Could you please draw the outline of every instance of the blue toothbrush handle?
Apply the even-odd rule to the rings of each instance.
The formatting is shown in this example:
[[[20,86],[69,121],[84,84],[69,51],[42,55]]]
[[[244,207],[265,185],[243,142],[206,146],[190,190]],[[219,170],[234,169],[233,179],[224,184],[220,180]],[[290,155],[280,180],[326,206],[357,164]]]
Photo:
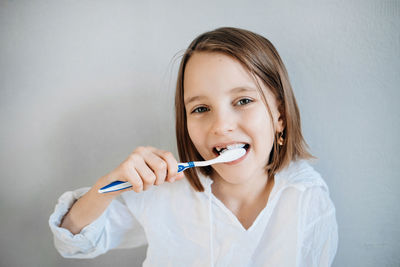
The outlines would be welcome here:
[[[119,191],[128,188],[132,187],[132,184],[128,182],[120,181],[115,181],[103,187],[98,190],[99,193],[106,193],[110,192]]]
[[[124,189],[132,187],[132,184],[128,182],[119,181],[115,181],[103,187],[98,190],[99,193],[105,193],[123,190]],[[178,166],[178,173],[183,171],[189,168],[195,167],[195,166],[194,162],[189,162],[187,163],[179,163]]]
[[[190,161],[192,162],[183,163],[179,163],[178,166],[178,173],[183,171],[189,168],[195,167],[195,166],[194,162]]]

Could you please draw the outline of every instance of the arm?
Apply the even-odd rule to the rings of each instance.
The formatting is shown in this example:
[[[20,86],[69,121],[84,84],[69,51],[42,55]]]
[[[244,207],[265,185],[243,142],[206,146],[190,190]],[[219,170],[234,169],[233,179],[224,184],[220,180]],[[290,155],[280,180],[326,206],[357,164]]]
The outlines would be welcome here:
[[[134,215],[126,205],[123,197],[115,197],[104,212],[99,217],[89,224],[84,227],[79,233],[75,234],[66,229],[59,226],[61,221],[73,204],[87,192],[90,188],[82,188],[77,190],[64,193],[59,199],[54,211],[49,220],[49,224],[54,236],[54,243],[56,248],[63,257],[70,258],[92,258],[104,253],[109,250],[114,248],[131,247],[136,247],[146,244],[146,238],[142,226]],[[136,204],[135,211],[140,212],[141,205],[144,196],[134,195]]]
[[[125,246],[129,247],[142,244],[143,238],[135,238],[135,236],[143,237],[144,233],[142,227],[131,213],[140,214],[140,208],[143,204],[143,194],[131,194],[135,199],[137,206],[134,211],[128,209],[120,195],[124,192],[133,190],[138,193],[166,181],[172,182],[183,178],[183,173],[177,174],[177,163],[171,153],[148,147],[139,147],[131,155],[112,172],[98,180],[92,188],[65,193],[60,199],[55,211],[51,216],[49,222],[54,235],[56,247],[64,257],[94,257],[105,252],[110,249]],[[116,180],[128,181],[132,184],[132,188],[104,194],[98,193],[98,189]]]
[[[67,229],[73,234],[79,234],[83,228],[100,217],[109,205],[115,196],[115,194],[100,194],[96,191],[106,182],[101,181],[105,179],[103,176],[88,192],[78,199],[63,219],[60,225],[60,227]]]
[[[126,191],[133,190],[136,192],[140,192],[149,188],[154,185],[159,185],[166,181],[172,182],[183,178],[183,173],[177,173],[177,161],[170,152],[160,150],[150,147],[139,147],[123,162],[114,170],[105,176],[99,179],[95,185],[81,198],[74,204],[61,223],[61,227],[65,228],[76,234],[80,232],[82,228],[89,224],[99,217],[106,209],[113,199],[117,196]],[[116,180],[129,181],[133,187],[128,189],[102,194],[97,192],[100,188]]]

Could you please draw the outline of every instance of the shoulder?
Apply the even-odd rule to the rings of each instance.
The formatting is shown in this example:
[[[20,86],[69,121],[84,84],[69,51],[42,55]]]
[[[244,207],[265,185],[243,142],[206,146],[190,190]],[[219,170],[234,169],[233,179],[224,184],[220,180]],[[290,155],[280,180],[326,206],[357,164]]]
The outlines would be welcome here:
[[[324,216],[330,214],[335,214],[335,208],[330,196],[328,186],[319,173],[305,160],[292,162],[287,168],[276,174],[276,183],[280,190],[291,189],[295,189],[294,191],[298,192],[297,196],[298,206],[300,213],[304,215],[309,220],[313,220],[321,216]],[[287,190],[290,191],[294,190]]]
[[[318,187],[330,193],[327,185],[319,173],[310,165],[308,161],[304,160],[292,161],[286,168],[285,168],[279,172],[275,175],[276,183],[278,185],[281,187],[294,187],[301,191],[305,191],[310,188]]]

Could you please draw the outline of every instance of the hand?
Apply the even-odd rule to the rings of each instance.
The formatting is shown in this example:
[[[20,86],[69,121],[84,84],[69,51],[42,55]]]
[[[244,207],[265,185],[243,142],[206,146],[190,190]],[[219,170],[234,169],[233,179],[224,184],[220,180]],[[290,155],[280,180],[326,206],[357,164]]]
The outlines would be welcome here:
[[[99,179],[95,187],[97,189],[117,180],[122,181],[127,181],[132,184],[132,188],[130,188],[118,191],[106,193],[106,195],[115,196],[126,191],[131,190],[138,192],[149,189],[152,185],[160,185],[166,181],[171,183],[184,177],[183,172],[177,173],[178,168],[177,161],[171,152],[157,149],[153,147],[138,147],[115,169],[107,175]]]

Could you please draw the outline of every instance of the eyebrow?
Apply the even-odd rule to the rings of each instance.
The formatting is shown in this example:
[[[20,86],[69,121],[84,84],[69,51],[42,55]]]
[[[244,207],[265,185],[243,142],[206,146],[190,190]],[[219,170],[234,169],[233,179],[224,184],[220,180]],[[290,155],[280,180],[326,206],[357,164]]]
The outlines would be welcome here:
[[[229,90],[229,93],[236,93],[247,92],[251,92],[258,91],[255,88],[251,87],[236,87]],[[190,97],[184,101],[185,106],[186,105],[197,100],[200,100],[206,98],[205,96],[198,95],[196,96]]]

